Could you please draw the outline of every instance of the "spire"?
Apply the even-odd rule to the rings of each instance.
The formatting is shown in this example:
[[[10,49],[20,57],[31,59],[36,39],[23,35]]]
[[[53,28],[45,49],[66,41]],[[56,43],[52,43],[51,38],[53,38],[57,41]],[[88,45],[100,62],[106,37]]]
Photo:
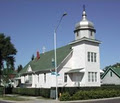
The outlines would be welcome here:
[[[83,5],[83,9],[82,20],[87,20],[86,16],[87,17],[85,10],[85,5]]]

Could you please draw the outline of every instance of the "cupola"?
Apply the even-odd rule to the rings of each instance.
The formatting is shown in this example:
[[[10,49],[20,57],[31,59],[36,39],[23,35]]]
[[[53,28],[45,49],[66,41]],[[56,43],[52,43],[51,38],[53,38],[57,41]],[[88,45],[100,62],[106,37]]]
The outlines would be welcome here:
[[[75,40],[76,40],[80,39],[84,37],[92,39],[95,39],[95,35],[96,29],[95,31],[94,25],[91,21],[87,20],[87,15],[85,9],[85,4],[83,7],[82,20],[80,22],[76,23],[74,32],[75,34]]]

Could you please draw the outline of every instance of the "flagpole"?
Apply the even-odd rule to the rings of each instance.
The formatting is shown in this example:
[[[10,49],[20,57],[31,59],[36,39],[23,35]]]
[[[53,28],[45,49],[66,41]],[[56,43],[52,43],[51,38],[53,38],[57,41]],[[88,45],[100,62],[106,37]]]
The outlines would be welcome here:
[[[56,33],[59,26],[61,22],[63,17],[67,15],[67,13],[64,13],[61,17],[58,24],[55,29],[54,32],[54,49],[55,63],[55,72],[56,76],[55,74],[56,78],[56,100],[58,100],[58,82],[57,73],[58,75],[57,70],[57,57],[56,53],[57,55],[56,50],[56,43],[57,45],[56,37],[57,33]]]

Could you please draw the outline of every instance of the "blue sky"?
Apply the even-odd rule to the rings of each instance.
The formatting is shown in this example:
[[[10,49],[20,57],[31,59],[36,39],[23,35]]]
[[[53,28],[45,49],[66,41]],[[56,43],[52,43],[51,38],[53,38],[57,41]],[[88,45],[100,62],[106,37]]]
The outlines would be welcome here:
[[[44,45],[46,47],[46,51],[52,50],[54,48],[53,43],[53,34],[55,27],[58,23],[59,20],[61,16],[65,11],[69,14],[65,17],[64,17],[59,28],[57,32],[57,47],[60,47],[66,45],[70,42],[74,40],[74,34],[75,24],[81,20],[82,12],[83,8],[82,7],[84,3],[86,6],[86,11],[88,20],[92,21],[94,24],[96,31],[96,39],[100,40],[102,43],[100,46],[100,51],[101,57],[100,55],[101,63],[101,68],[104,68],[106,66],[111,65],[117,62],[120,62],[120,1],[118,0],[0,0],[0,32],[5,34],[6,36],[10,36],[12,40],[12,42],[15,46],[18,52],[16,56],[15,55],[16,59],[15,66],[16,68],[20,63],[24,66],[30,61],[33,54],[36,56],[36,52],[39,51],[42,53],[42,49]]]

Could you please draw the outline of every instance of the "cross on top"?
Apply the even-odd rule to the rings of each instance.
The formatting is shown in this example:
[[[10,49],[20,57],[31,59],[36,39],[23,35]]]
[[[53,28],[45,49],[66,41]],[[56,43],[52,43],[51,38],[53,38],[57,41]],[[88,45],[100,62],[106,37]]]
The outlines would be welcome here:
[[[85,5],[83,5],[83,11],[85,11]]]

